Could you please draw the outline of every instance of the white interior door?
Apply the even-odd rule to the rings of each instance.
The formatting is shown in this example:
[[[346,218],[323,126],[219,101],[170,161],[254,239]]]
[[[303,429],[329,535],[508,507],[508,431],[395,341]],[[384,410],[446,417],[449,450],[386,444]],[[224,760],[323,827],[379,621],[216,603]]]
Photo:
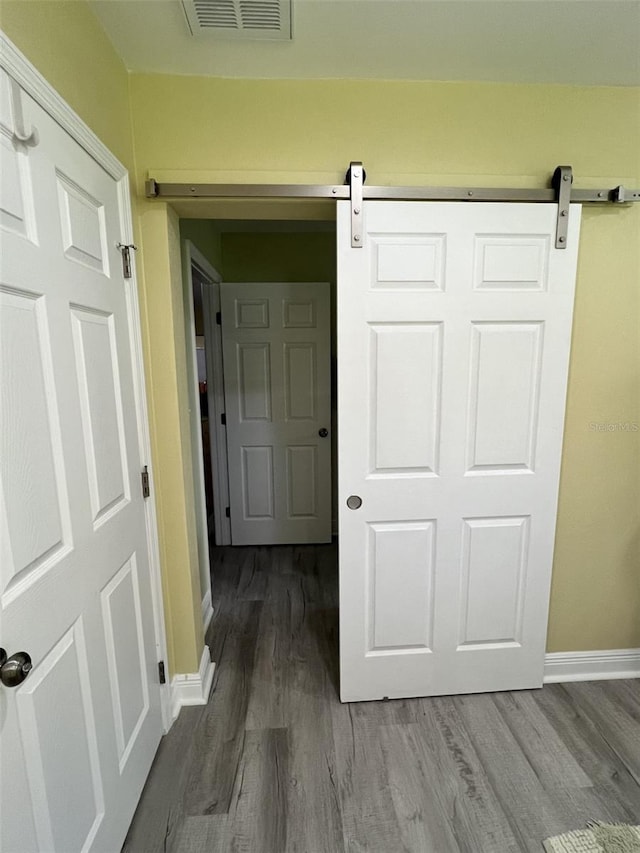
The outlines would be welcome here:
[[[231,530],[233,545],[329,542],[331,538],[330,285],[326,283],[221,283],[221,293]]]
[[[365,202],[363,248],[351,249],[349,203],[338,202],[338,351],[340,614],[341,695],[343,701],[530,688],[542,685],[580,218],[580,206],[571,206],[567,249],[554,249],[557,206],[550,204]],[[349,496],[362,500],[359,509],[348,508]]]
[[[117,183],[29,96],[20,91],[12,110],[7,76],[2,72],[0,105],[2,167],[0,321],[1,455],[0,467],[1,507],[0,641],[9,654],[24,650],[32,657],[33,669],[19,687],[0,686],[1,773],[0,802],[1,848],[3,853],[117,851],[122,843],[161,736],[162,728],[145,515],[140,479],[141,461],[134,383],[132,294],[123,278],[122,259],[115,245],[124,237]],[[30,145],[16,140],[21,111],[27,131],[38,129]]]

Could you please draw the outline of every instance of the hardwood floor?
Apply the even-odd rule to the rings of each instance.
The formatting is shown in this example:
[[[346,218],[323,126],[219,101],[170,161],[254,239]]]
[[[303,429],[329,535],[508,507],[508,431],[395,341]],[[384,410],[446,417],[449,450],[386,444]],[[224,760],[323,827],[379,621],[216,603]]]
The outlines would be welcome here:
[[[124,846],[126,853],[393,853],[505,853],[542,850],[543,838],[583,826],[589,819],[640,823],[640,681],[589,682],[545,686],[542,690],[342,705],[338,700],[337,601],[336,547],[330,546],[213,549],[214,617],[207,640],[217,665],[213,691],[208,706],[185,708],[161,745]]]

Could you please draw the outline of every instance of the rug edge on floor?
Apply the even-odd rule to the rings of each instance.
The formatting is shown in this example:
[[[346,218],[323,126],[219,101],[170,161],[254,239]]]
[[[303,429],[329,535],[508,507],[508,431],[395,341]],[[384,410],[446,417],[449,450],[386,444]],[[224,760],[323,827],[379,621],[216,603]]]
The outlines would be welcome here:
[[[591,821],[586,829],[576,830],[546,839],[543,843],[543,849],[548,853],[640,853],[640,826],[621,824],[609,824],[597,821]]]

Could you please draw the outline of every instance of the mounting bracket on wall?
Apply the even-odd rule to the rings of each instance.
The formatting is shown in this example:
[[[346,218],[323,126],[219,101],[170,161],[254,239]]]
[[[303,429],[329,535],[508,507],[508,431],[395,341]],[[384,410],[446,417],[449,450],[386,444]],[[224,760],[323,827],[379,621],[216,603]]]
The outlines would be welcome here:
[[[558,207],[558,218],[555,247],[559,249],[566,249],[569,207],[571,203],[624,204],[640,201],[640,189],[628,189],[621,185],[605,189],[576,189],[573,185],[573,174],[571,166],[560,166],[555,169],[549,188],[505,188],[406,186],[369,186],[365,184],[366,172],[361,161],[352,161],[347,171],[344,185],[284,184],[209,184],[161,183],[152,178],[145,181],[146,198],[182,199],[187,198],[248,198],[261,199],[274,198],[341,199],[351,201],[352,248],[363,248],[363,202],[372,200],[498,202],[556,203]]]

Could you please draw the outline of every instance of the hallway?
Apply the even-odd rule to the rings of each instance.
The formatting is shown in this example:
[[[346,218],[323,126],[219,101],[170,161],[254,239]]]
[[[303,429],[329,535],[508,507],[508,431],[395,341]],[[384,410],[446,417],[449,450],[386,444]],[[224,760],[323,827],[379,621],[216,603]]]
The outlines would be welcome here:
[[[294,853],[397,853],[506,853],[510,851],[541,851],[543,838],[583,826],[590,819],[636,823],[640,820],[640,685],[636,680],[546,685],[543,690],[342,705],[337,698],[338,665],[337,549],[334,545],[212,549],[214,617],[207,639],[217,669],[208,706],[184,708],[169,734],[163,740],[123,849],[124,853]]]

